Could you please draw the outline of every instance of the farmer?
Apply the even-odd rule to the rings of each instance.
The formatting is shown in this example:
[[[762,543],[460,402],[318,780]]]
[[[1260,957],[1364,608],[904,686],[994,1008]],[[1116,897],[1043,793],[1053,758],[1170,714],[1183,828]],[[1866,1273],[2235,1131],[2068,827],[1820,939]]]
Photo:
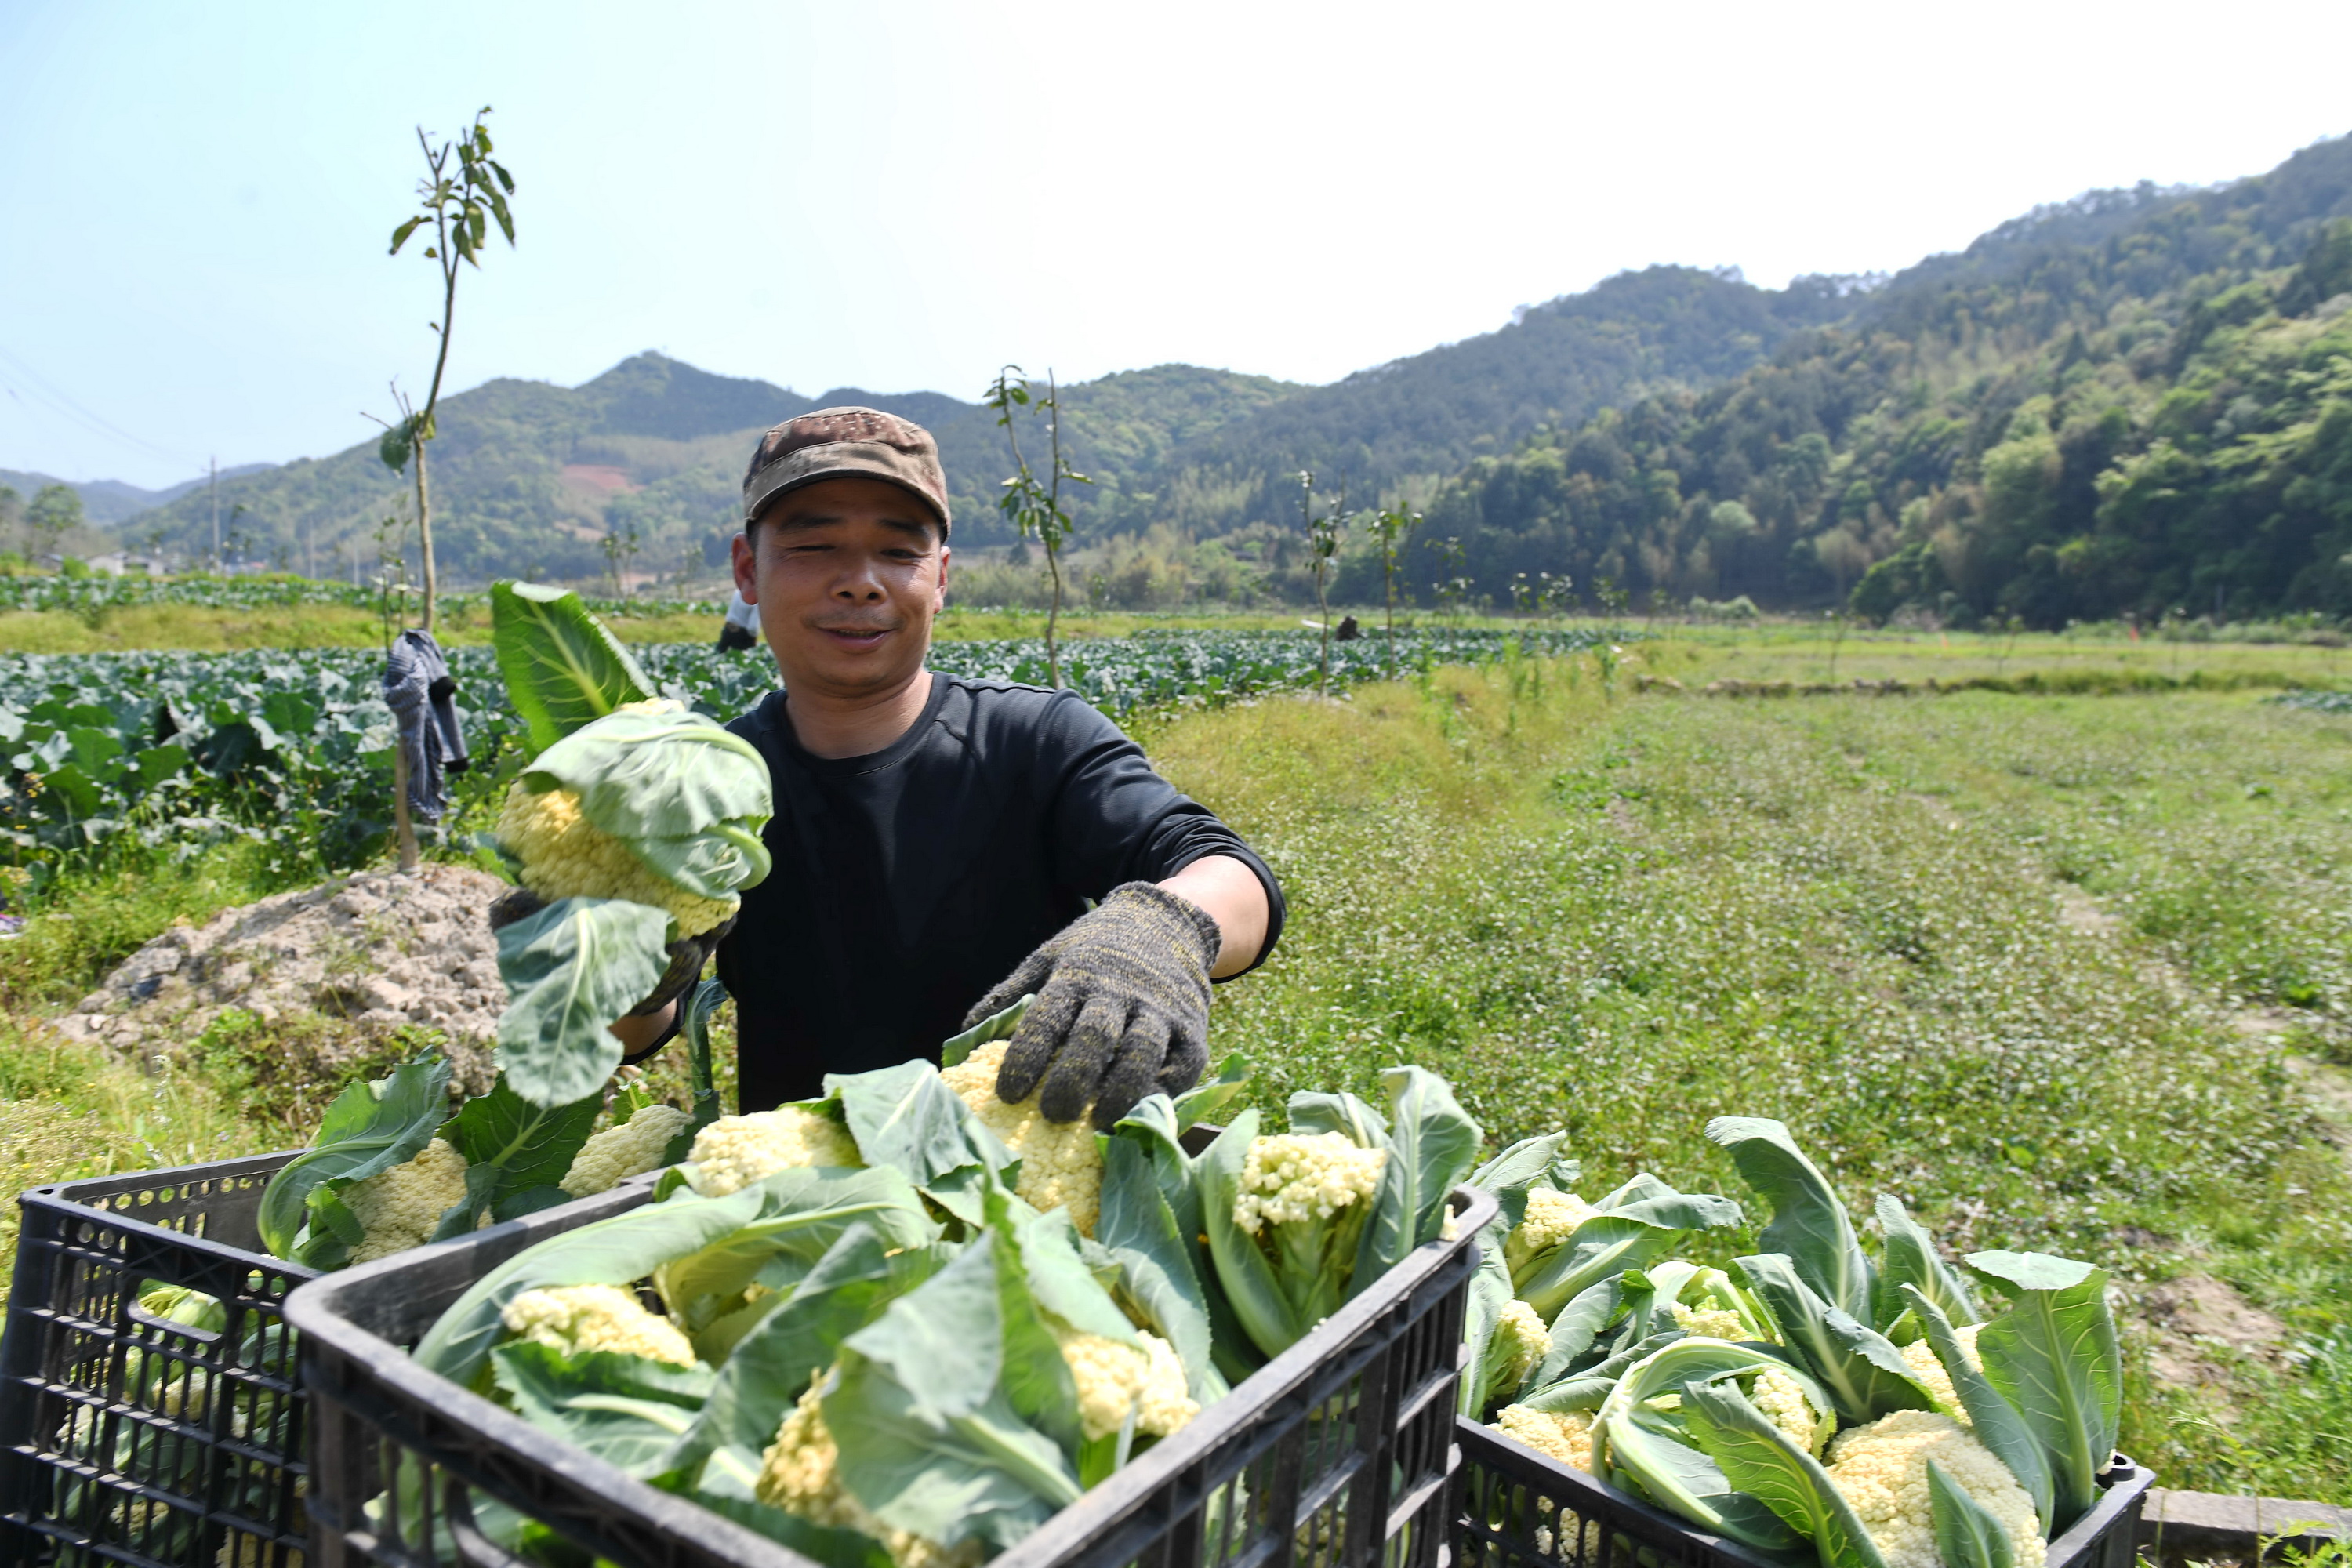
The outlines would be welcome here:
[[[1146,1094],[1191,1088],[1204,1069],[1210,985],[1260,963],[1279,934],[1284,902],[1272,872],[1233,830],[1154,773],[1141,749],[1074,692],[937,673],[924,665],[949,581],[950,509],[935,442],[924,429],[877,410],[846,406],[804,414],[766,433],[744,479],[744,529],[733,541],[734,582],[757,616],[784,685],[728,727],[760,749],[771,770],[775,814],[764,835],[774,866],[716,946],[719,975],[737,1004],[740,1103],[747,1112],[818,1094],[824,1074],[858,1072],[904,1061],[1033,992],[1038,997],[1009,1045],[996,1089],[1009,1102],[1035,1091],[1049,1120],[1109,1125]],[[614,1026],[635,1057],[676,1033],[676,1002]]]

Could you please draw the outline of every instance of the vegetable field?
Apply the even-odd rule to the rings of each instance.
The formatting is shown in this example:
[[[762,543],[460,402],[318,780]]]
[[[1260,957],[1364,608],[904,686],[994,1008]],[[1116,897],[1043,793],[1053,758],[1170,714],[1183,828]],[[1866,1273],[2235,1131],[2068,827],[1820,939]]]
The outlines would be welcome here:
[[[1135,721],[1166,775],[1214,806],[1270,856],[1292,899],[1291,926],[1267,969],[1218,993],[1210,1044],[1257,1061],[1251,1098],[1273,1132],[1296,1089],[1381,1093],[1379,1069],[1401,1061],[1443,1073],[1495,1146],[1558,1125],[1596,1193],[1649,1170],[1690,1191],[1747,1191],[1705,1123],[1726,1111],[1782,1119],[1860,1219],[1886,1193],[1955,1249],[2037,1248],[2110,1269],[2124,1330],[2129,1412],[2121,1446],[2172,1486],[2352,1501],[2352,716],[2214,689],[2141,696],[1699,697],[1715,678],[1816,679],[1828,653],[1675,638],[1553,660],[1510,657],[1357,687],[1353,700],[1160,707]],[[269,1030],[190,1043],[150,1069],[57,1045],[33,1026],[164,926],[288,884],[257,864],[268,849],[228,833],[183,860],[88,858],[54,884],[19,939],[0,944],[0,1180],[31,1182],[285,1146],[307,1131],[260,1121],[240,1090]],[[263,703],[295,665],[363,756],[373,662],[308,655],[219,661]],[[144,681],[161,697],[176,667],[163,656],[106,685],[87,661],[50,660],[96,706]],[[1909,676],[1899,645],[1847,641],[1839,676]],[[1694,1243],[1693,1261],[1719,1265],[1758,1249],[1753,1232],[1731,1229]],[[644,661],[665,682],[718,661],[699,649],[653,649]],[[0,700],[22,713],[31,661],[7,661]],[[2246,656],[2318,686],[2327,674],[2266,651]],[[1312,685],[1315,642],[1300,636],[1290,686]],[[1967,648],[1990,674],[2003,647]]]
[[[7,768],[0,775],[0,832],[15,863],[43,880],[65,857],[89,852],[121,834],[183,854],[226,837],[267,837],[288,866],[307,862],[324,871],[354,865],[378,844],[388,826],[392,726],[378,687],[383,658],[371,648],[222,654],[0,655],[0,735]],[[1203,703],[1317,687],[1323,644],[1315,633],[1187,630],[1071,642],[1064,657],[1065,680],[1114,717],[1155,706]],[[1393,663],[1404,670],[1577,652],[1608,635],[1590,630],[1419,630],[1330,646],[1334,686],[1374,679]],[[495,800],[516,757],[519,723],[488,647],[450,650],[473,771],[456,782],[463,802]],[[704,645],[641,645],[635,652],[660,690],[723,720],[746,710],[774,685],[774,668],[762,653],[726,654]],[[933,668],[979,678],[1044,682],[1047,665],[1040,639],[941,642]]]

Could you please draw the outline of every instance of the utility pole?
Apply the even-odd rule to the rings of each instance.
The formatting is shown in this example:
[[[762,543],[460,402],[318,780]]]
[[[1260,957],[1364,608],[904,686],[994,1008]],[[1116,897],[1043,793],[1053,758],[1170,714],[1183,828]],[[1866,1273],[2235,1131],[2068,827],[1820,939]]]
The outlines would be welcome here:
[[[210,484],[210,497],[212,520],[214,570],[220,570],[222,552],[222,542],[217,500],[217,465],[215,457],[209,460]]]

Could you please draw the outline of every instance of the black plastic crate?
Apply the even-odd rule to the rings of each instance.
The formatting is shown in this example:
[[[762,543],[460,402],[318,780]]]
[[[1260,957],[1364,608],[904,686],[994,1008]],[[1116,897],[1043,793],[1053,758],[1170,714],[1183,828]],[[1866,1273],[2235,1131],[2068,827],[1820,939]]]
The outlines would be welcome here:
[[[1453,1197],[1459,1239],[1430,1243],[1201,1415],[995,1559],[992,1568],[1441,1568],[1452,1514],[1455,1384],[1466,1287],[1476,1263],[1475,1235],[1495,1210],[1490,1195],[1459,1188]],[[536,1520],[584,1552],[625,1568],[811,1568],[808,1560],[688,1500],[653,1489],[415,1364],[406,1352],[473,1280],[541,1239],[646,1202],[642,1186],[511,1222],[433,1249],[353,1268],[301,1289],[288,1304],[288,1320],[299,1332],[314,1423],[311,1567],[474,1568],[513,1562],[475,1529],[475,1491]]]
[[[1717,1537],[1465,1417],[1456,1426],[1460,1452],[1453,1568],[1786,1568],[1785,1564],[1735,1542]],[[2099,1479],[2105,1494],[2096,1507],[2048,1543],[2047,1568],[2134,1568],[2139,1515],[2154,1474],[2118,1455]]]
[[[40,1187],[21,1195],[22,1226],[0,1359],[0,1562],[79,1568],[100,1563],[166,1568],[299,1568],[306,1542],[304,1408],[296,1385],[296,1356],[280,1313],[289,1292],[316,1274],[266,1253],[254,1219],[265,1184],[295,1151]],[[217,1331],[165,1321],[141,1310],[139,1298],[151,1282],[198,1289],[223,1303],[226,1320]]]

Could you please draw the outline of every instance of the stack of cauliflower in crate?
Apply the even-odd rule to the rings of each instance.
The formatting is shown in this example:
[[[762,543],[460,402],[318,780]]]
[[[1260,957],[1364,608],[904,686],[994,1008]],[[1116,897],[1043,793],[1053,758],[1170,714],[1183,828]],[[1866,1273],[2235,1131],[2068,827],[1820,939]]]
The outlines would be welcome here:
[[[1503,1435],[1727,1538],[1771,1555],[1811,1550],[1827,1568],[2041,1568],[2050,1538],[2094,1508],[2120,1417],[2120,1358],[2102,1269],[2036,1253],[1979,1252],[1956,1271],[1895,1197],[1879,1198],[1880,1257],[1870,1258],[1834,1191],[1777,1121],[1719,1117],[1706,1130],[1773,1210],[1756,1255],[1738,1258],[1728,1272],[1670,1256],[1686,1235],[1738,1226],[1740,1208],[1723,1197],[1678,1194],[1646,1174],[1591,1204],[1576,1194],[1577,1166],[1559,1158],[1559,1134],[1517,1144],[1472,1178],[1501,1202],[1471,1306],[1472,1358],[1459,1407]],[[2008,1311],[1988,1322],[1969,1277],[2008,1297]],[[1541,1549],[1571,1554],[1574,1542],[1544,1540]]]
[[[450,1307],[414,1352],[418,1362],[609,1462],[827,1563],[860,1561],[877,1544],[903,1568],[983,1563],[1163,1439],[1420,1246],[1443,1235],[1448,1193],[1469,1173],[1480,1135],[1442,1081],[1415,1068],[1390,1072],[1388,1115],[1348,1094],[1295,1096],[1289,1132],[1261,1136],[1250,1110],[1193,1156],[1184,1134],[1245,1085],[1239,1058],[1185,1096],[1151,1095],[1107,1134],[1044,1121],[1033,1100],[1007,1105],[993,1093],[996,1066],[1026,1001],[943,1047],[944,1068],[924,1061],[829,1079],[821,1099],[709,1122],[642,1206],[551,1237],[496,1268]],[[489,1508],[484,1522],[511,1551],[531,1552],[535,1526]]]

